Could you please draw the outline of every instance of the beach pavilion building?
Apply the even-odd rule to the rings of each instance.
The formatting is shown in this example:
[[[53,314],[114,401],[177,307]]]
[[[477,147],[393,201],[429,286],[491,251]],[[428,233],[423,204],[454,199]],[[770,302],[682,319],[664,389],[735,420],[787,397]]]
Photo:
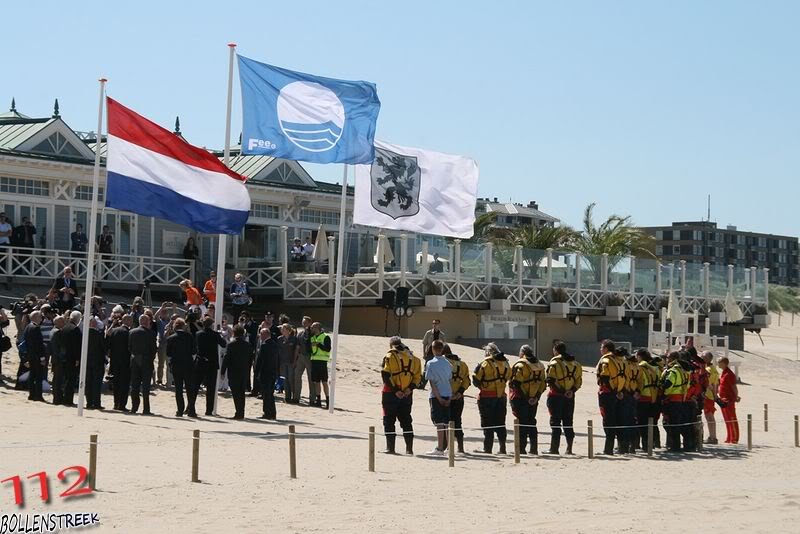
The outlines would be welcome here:
[[[523,343],[534,343],[544,357],[553,339],[564,339],[580,351],[595,353],[598,338],[628,339],[636,345],[648,346],[653,333],[648,319],[659,314],[671,294],[689,320],[703,328],[719,301],[731,293],[746,317],[740,324],[726,325],[716,316],[707,333],[728,337],[732,348],[741,344],[743,328],[766,327],[768,270],[739,267],[733,270],[622,257],[585,257],[570,251],[507,249],[486,244],[358,227],[351,224],[352,190],[348,190],[347,232],[345,245],[342,330],[347,333],[395,334],[421,337],[433,317],[440,317],[449,339],[474,344],[496,339],[509,350]],[[240,237],[228,240],[226,279],[240,271],[247,280],[258,309],[312,315],[330,325],[334,292],[334,260],[339,219],[340,185],[314,180],[300,163],[263,156],[244,156],[233,146],[231,168],[247,177],[252,203],[248,222]],[[17,226],[25,216],[36,227],[35,248],[0,248],[0,284],[50,284],[65,264],[73,265],[80,280],[85,274],[85,258],[70,252],[70,233],[81,223],[88,234],[94,150],[105,152],[105,140],[70,128],[61,116],[57,104],[51,116],[36,119],[23,114],[13,102],[9,111],[0,115],[0,208]],[[108,226],[114,238],[113,253],[98,261],[96,278],[102,291],[140,292],[144,281],[149,280],[154,293],[162,292],[174,300],[178,282],[185,277],[201,283],[216,264],[217,236],[200,235],[167,221],[101,208],[99,224]],[[484,199],[477,209],[498,211],[498,224],[555,224],[557,219],[540,211],[535,204],[498,203]],[[288,252],[294,238],[318,244],[313,262],[293,262]],[[200,257],[185,260],[182,250],[189,236],[196,239]],[[175,135],[182,135],[176,119]]]

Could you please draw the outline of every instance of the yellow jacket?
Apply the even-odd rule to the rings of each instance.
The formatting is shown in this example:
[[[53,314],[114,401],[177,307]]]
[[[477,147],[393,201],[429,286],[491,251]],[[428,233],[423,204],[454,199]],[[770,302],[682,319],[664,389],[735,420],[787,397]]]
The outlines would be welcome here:
[[[446,357],[453,368],[453,373],[451,381],[451,387],[453,394],[463,393],[470,385],[469,369],[466,363],[458,358],[456,355],[450,355]]]
[[[640,396],[639,400],[643,402],[649,401],[654,403],[658,399],[659,383],[659,367],[646,361],[643,361],[638,364],[639,368],[638,381],[637,386]]]
[[[713,363],[706,366],[706,370],[709,374],[708,379],[708,387],[705,393],[705,398],[711,400],[715,400],[715,394],[714,396],[713,386],[719,386],[719,373],[715,365]]]
[[[576,391],[582,387],[582,366],[575,360],[566,360],[560,355],[552,358],[549,363],[547,369],[547,379],[553,393],[563,393],[567,391]]]
[[[639,377],[641,370],[636,361],[629,360],[625,360],[625,378],[626,382],[625,391],[631,394],[639,392]]]
[[[537,398],[544,392],[546,383],[546,371],[544,365],[539,361],[532,362],[526,358],[521,358],[513,364],[511,371],[511,383],[520,390],[524,396]]]
[[[473,377],[473,382],[480,390],[480,397],[491,398],[498,398],[506,396],[506,385],[511,376],[509,363],[503,354],[496,357],[488,357],[478,364],[474,370]]]
[[[662,379],[664,383],[664,395],[667,400],[675,402],[685,402],[689,384],[689,373],[684,370],[678,362],[676,362],[666,369],[663,374]]]
[[[399,350],[393,347],[387,353],[383,360],[382,374],[384,379],[384,383],[390,390],[397,391],[401,391],[409,388],[413,389],[419,385],[422,379],[421,360],[415,356],[407,349]]]
[[[596,368],[597,380],[600,387],[601,391],[609,391],[617,393],[625,390],[626,386],[625,370],[626,368],[624,358],[618,358],[610,353],[606,353],[601,358]]]

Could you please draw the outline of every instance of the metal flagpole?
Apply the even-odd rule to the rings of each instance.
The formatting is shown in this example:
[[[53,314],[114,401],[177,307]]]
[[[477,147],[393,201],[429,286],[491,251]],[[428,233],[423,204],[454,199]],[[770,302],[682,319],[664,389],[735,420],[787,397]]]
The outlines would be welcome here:
[[[78,416],[82,416],[85,403],[85,384],[87,368],[87,358],[91,311],[91,301],[93,293],[97,221],[99,178],[100,170],[103,111],[105,85],[107,81],[104,77],[99,80],[100,85],[98,111],[97,134],[95,149],[95,158],[93,176],[92,200],[89,225],[89,233],[85,291],[83,311],[83,332],[81,346],[79,381],[77,412]]]
[[[340,208],[339,235],[337,247],[337,254],[335,287],[334,318],[331,357],[330,399],[329,408],[330,413],[334,413],[336,384],[336,363],[337,359],[341,313],[342,280],[345,234],[346,206],[347,187],[348,177],[347,165],[345,163],[343,173],[342,188]]]
[[[227,244],[227,234],[220,234],[218,244],[217,278],[216,289],[215,314],[215,325],[221,326],[223,311],[225,284],[225,260]],[[223,163],[228,168],[230,156],[230,144],[233,82],[234,60],[236,43],[229,43],[229,67],[227,91],[227,102],[225,136]],[[216,382],[214,388],[214,406],[213,413],[217,416],[218,402],[218,396],[221,374],[218,369],[216,376]]]

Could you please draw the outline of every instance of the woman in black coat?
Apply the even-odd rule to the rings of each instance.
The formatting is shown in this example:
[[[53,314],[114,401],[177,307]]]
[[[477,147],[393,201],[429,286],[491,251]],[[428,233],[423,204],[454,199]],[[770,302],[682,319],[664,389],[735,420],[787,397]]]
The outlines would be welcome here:
[[[220,371],[223,373],[228,372],[228,379],[235,407],[235,414],[233,419],[244,419],[245,401],[245,388],[247,384],[249,376],[249,364],[252,358],[253,352],[252,346],[245,339],[245,329],[238,323],[233,329],[234,340],[230,343],[227,346]]]

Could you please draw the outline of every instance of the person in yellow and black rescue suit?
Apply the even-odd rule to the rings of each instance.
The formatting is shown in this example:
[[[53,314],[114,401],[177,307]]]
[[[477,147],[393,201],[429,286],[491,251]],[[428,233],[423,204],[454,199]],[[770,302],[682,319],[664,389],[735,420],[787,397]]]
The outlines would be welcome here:
[[[451,381],[452,396],[450,400],[450,416],[455,426],[455,435],[457,442],[457,452],[462,454],[465,452],[463,447],[464,443],[464,435],[462,427],[462,416],[464,405],[464,392],[470,387],[470,375],[468,365],[457,356],[459,355],[453,354],[449,345],[445,344],[443,352],[453,368],[453,373]]]
[[[620,414],[619,425],[626,428],[619,429],[618,438],[618,451],[622,454],[631,454],[635,452],[635,444],[638,440],[638,432],[636,415],[637,399],[639,395],[638,386],[638,377],[640,370],[634,356],[625,348],[621,347],[616,349],[615,354],[620,359],[625,367],[625,387],[623,391],[623,398],[620,403]]]
[[[528,441],[530,441],[530,453],[538,456],[538,432],[536,419],[540,398],[546,387],[546,370],[544,366],[536,357],[531,346],[523,345],[519,352],[519,360],[514,363],[511,369],[511,376],[509,388],[512,413],[519,419],[520,427],[520,454],[527,454],[526,450]]]
[[[506,411],[506,385],[511,375],[510,368],[507,358],[494,343],[489,343],[485,348],[486,358],[475,367],[472,379],[473,385],[480,389],[478,397],[478,404],[481,425],[484,429],[484,442],[483,449],[475,451],[491,454],[495,434],[497,435],[500,454],[506,454],[506,440],[507,432],[505,427]]]
[[[648,423],[649,418],[653,420],[653,441],[654,447],[660,447],[660,434],[657,424],[660,413],[659,381],[660,371],[658,365],[654,363],[651,355],[648,350],[641,348],[635,353],[639,369],[637,389],[638,393],[636,411],[636,418],[638,426],[638,439],[634,440],[645,450],[647,449]]]
[[[389,350],[384,358],[381,375],[383,380],[382,397],[383,418],[386,447],[385,454],[395,454],[396,429],[395,422],[399,420],[406,446],[406,454],[413,455],[413,441],[412,410],[413,390],[419,387],[422,379],[421,360],[412,353],[403,343],[399,336],[395,336],[390,339]]]
[[[600,346],[601,357],[597,365],[596,372],[598,387],[598,400],[605,434],[604,455],[614,455],[614,442],[618,432],[620,409],[620,404],[624,396],[623,392],[626,386],[624,359],[621,363],[614,354],[615,344],[610,340],[603,340]]]
[[[668,452],[681,452],[681,439],[684,429],[688,429],[689,435],[693,433],[692,427],[690,419],[686,417],[686,400],[689,383],[689,374],[681,365],[679,352],[673,351],[667,355],[666,367],[661,378],[663,393],[663,405],[664,425],[667,436],[666,445]],[[684,445],[686,445],[686,439],[684,433]]]
[[[549,454],[559,454],[560,438],[563,430],[567,443],[566,454],[573,455],[572,451],[575,433],[573,426],[573,420],[575,404],[575,392],[582,387],[582,366],[567,352],[566,345],[559,341],[553,345],[553,357],[548,364],[546,381],[549,387],[547,404],[550,415],[551,439]]]

